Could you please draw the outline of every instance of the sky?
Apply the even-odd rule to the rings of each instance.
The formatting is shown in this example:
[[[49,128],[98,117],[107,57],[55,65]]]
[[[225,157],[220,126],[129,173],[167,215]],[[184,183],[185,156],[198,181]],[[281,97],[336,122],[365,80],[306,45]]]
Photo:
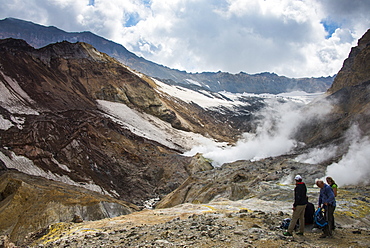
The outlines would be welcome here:
[[[370,28],[370,0],[364,0],[162,0],[1,0],[0,19],[11,17],[25,20],[48,26],[54,26],[69,32],[90,31],[103,37],[121,44],[132,52],[149,60],[176,69],[185,70],[189,72],[222,71],[233,73],[245,72],[250,73],[271,72],[290,77],[309,77],[332,76],[339,71],[351,48],[357,44],[357,40]]]

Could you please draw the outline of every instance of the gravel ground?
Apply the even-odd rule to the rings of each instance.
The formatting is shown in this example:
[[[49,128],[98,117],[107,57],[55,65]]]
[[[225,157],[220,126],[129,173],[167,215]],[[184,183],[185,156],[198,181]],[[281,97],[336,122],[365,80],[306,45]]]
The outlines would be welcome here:
[[[227,200],[206,204],[183,204],[172,208],[164,209],[146,210],[110,219],[105,219],[97,221],[77,223],[59,223],[52,225],[48,228],[32,235],[26,239],[27,247],[158,247],[252,247],[370,247],[370,226],[357,216],[348,214],[345,208],[339,208],[336,214],[337,227],[332,238],[320,239],[321,230],[314,231],[311,226],[307,226],[304,236],[293,235],[293,237],[286,237],[281,234],[286,230],[279,229],[283,219],[291,217],[291,212],[287,207],[290,203],[275,202],[249,199],[240,201],[231,201]],[[278,205],[282,206],[283,210],[274,211]]]

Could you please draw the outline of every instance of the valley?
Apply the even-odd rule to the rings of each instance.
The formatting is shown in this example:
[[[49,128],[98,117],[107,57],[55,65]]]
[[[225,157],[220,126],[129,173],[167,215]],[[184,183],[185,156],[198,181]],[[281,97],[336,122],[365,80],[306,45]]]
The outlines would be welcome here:
[[[353,49],[335,79],[287,79],[272,73],[257,75],[233,75],[226,73],[179,74],[158,65],[151,67],[170,74],[174,78],[150,74],[117,57],[113,57],[88,43],[78,41],[71,43],[65,40],[48,41],[40,47],[16,37],[1,37],[0,46],[0,247],[101,247],[315,247],[320,246],[351,247],[368,247],[370,230],[369,210],[370,192],[369,185],[370,123],[370,85],[369,57],[370,31],[368,30]],[[318,234],[309,229],[304,237],[285,238],[278,227],[283,219],[290,217],[293,194],[293,177],[301,174],[309,188],[309,200],[316,203],[318,190],[314,185],[315,181],[328,175],[333,176],[341,187],[335,214],[338,228],[333,239],[317,240]],[[72,34],[27,23],[37,30],[51,31],[74,38],[86,35],[95,40],[102,40],[90,33]],[[151,65],[126,52],[127,60]],[[6,21],[23,28],[25,24],[11,19]],[[154,209],[148,206],[148,201],[154,201]]]

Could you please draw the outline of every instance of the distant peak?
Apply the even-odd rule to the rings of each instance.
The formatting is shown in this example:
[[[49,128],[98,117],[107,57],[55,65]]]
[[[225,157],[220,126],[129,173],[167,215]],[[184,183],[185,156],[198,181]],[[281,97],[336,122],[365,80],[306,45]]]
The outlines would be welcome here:
[[[19,19],[11,17],[6,17],[8,18],[5,18],[1,20],[0,21],[11,22],[26,23],[30,24],[34,24],[33,22]]]

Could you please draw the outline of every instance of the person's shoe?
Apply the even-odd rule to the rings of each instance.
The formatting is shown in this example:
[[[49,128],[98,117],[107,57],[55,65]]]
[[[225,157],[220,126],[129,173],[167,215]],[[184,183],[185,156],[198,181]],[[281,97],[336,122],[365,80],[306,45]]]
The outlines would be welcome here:
[[[326,238],[328,236],[326,234],[322,234],[319,238]]]
[[[294,236],[292,234],[288,232],[284,232],[283,235],[286,236]]]
[[[302,232],[298,232],[295,234],[303,236],[305,234]]]

